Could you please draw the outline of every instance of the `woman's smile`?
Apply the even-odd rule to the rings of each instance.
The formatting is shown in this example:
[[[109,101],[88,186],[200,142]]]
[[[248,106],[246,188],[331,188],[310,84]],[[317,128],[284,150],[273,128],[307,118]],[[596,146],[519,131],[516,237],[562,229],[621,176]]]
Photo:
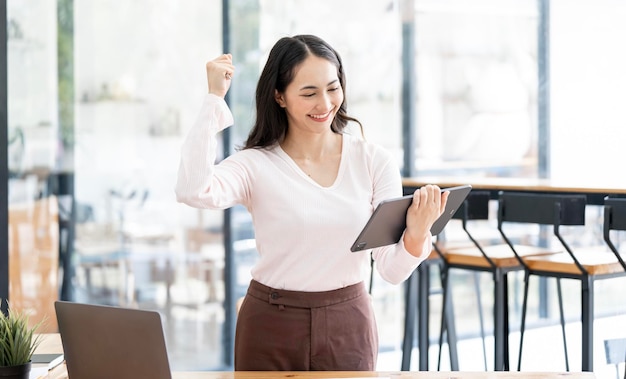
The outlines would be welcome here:
[[[324,114],[309,114],[309,117],[318,122],[324,122],[328,120],[332,115],[333,114],[333,110],[330,110],[330,111]]]

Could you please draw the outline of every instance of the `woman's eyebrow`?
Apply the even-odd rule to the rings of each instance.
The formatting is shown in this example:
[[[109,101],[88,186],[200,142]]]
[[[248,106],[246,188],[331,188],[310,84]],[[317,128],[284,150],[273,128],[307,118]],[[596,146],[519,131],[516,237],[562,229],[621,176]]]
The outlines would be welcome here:
[[[308,86],[301,87],[300,90],[313,90],[319,88],[313,85],[306,85]],[[327,84],[327,86],[331,85],[339,81],[338,79],[335,79],[333,80]]]

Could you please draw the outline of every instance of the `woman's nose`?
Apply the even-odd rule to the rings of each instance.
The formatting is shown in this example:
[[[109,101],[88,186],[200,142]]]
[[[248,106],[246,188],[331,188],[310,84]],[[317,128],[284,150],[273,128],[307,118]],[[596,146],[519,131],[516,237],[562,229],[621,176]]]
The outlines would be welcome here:
[[[323,93],[321,97],[320,95],[320,100],[318,105],[321,109],[325,110],[329,110],[332,106],[332,102],[331,98],[328,93]]]

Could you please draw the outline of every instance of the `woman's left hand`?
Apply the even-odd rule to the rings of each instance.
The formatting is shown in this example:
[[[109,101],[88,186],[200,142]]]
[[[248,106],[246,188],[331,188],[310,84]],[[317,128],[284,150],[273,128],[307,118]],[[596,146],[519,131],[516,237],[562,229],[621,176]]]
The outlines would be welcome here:
[[[430,249],[427,254],[424,250],[424,242],[431,239],[430,230],[435,221],[439,218],[444,211],[448,199],[449,191],[443,191],[436,185],[426,185],[416,190],[413,195],[413,200],[407,212],[406,229],[404,236],[404,244],[407,250],[411,254],[419,257],[430,253]]]

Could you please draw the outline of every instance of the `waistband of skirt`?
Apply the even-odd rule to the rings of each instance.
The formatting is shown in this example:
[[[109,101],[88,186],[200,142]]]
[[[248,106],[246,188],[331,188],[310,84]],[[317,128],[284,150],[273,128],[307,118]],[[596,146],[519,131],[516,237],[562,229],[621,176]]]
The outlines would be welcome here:
[[[330,306],[351,300],[363,295],[367,294],[364,283],[360,282],[343,288],[328,291],[312,292],[294,291],[290,290],[276,289],[266,286],[252,279],[248,288],[247,294],[260,300],[267,301],[271,304],[281,305],[302,308],[314,308]]]

